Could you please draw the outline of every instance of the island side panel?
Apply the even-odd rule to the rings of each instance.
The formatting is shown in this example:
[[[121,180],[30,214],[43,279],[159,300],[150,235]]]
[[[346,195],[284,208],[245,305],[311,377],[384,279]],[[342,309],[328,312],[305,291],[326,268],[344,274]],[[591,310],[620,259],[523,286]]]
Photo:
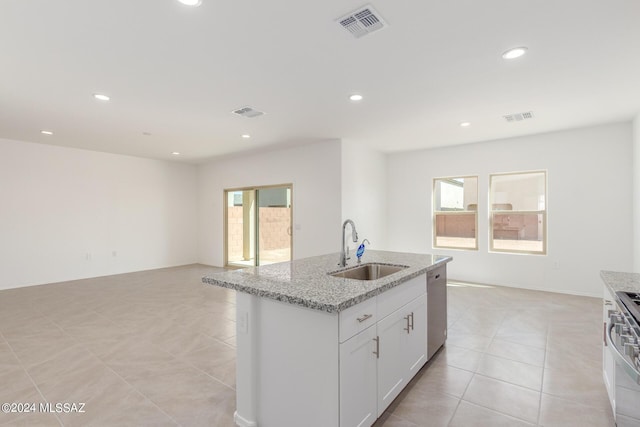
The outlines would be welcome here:
[[[258,427],[257,403],[258,361],[257,341],[259,330],[259,319],[260,297],[236,291],[236,343],[237,347],[236,354],[236,410],[234,414],[234,421],[238,427]]]
[[[241,383],[237,383],[238,411],[241,416],[241,403],[247,396],[252,399],[256,412],[255,427],[293,427],[304,426],[330,427],[339,425],[339,364],[338,315],[253,296],[254,300],[249,313],[249,325],[253,327],[252,348],[242,348],[243,339],[238,341],[238,359],[250,354],[251,374],[247,375],[253,383],[248,390],[241,388]],[[237,317],[244,316],[244,308],[238,305]],[[238,373],[240,378],[242,366],[238,365]]]

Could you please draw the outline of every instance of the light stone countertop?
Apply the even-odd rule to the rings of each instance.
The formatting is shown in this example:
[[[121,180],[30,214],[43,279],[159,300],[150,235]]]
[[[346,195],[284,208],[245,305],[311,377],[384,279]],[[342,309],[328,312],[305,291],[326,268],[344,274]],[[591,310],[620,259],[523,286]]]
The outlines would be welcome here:
[[[417,276],[452,261],[452,257],[448,256],[367,250],[362,258],[362,264],[375,263],[409,266],[401,271],[379,279],[367,281],[333,277],[327,274],[357,266],[355,255],[347,262],[347,267],[338,267],[339,253],[330,254],[264,266],[247,268],[208,275],[201,278],[204,283],[223,287],[312,309],[333,313],[337,313],[368,299]]]
[[[608,271],[600,271],[601,278],[605,284],[614,295],[617,291],[640,292],[640,273],[632,273]]]

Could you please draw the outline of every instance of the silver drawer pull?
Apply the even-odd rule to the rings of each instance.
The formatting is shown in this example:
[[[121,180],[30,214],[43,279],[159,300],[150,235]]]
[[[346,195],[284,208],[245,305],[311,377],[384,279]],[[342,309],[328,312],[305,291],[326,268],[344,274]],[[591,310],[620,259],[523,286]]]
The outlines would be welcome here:
[[[374,353],[379,360],[380,351],[379,340],[379,336],[375,336],[377,337],[372,340],[376,342],[376,349],[373,353],[373,355]]]
[[[357,318],[358,322],[360,322],[361,323],[370,318],[374,315],[371,314],[366,314],[362,316]]]

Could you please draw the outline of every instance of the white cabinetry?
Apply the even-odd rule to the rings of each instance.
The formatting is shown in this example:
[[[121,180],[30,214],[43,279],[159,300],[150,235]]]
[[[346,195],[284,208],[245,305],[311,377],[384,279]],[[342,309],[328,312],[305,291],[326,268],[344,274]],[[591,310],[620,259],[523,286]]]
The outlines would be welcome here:
[[[340,345],[340,426],[370,426],[377,419],[377,386],[376,382],[377,360],[373,353],[375,349],[376,327],[372,326]]]
[[[603,334],[603,377],[610,402],[615,414],[615,361],[607,344],[606,339]],[[606,285],[604,286],[603,303],[603,321],[604,325],[603,328],[607,327],[609,320],[608,314],[610,310],[615,310],[615,300],[613,296]],[[606,334],[606,328],[604,333]]]
[[[378,322],[340,344],[340,427],[370,426],[378,418],[426,362],[426,277],[421,275],[387,292],[377,296],[377,310],[373,311],[370,306],[362,311],[367,315],[378,316]]]
[[[236,425],[244,427],[370,427],[417,372],[426,363],[427,315],[426,274],[422,274],[339,313],[328,313],[238,292],[236,301],[237,331],[237,408],[235,416]]]

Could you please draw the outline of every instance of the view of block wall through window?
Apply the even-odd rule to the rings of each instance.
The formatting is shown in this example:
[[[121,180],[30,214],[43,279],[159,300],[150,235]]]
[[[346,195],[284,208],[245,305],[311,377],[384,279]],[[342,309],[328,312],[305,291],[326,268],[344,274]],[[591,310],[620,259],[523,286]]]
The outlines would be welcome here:
[[[476,175],[467,177],[460,177],[438,178],[434,179],[433,200],[433,242],[434,248],[448,248],[477,250],[477,215],[478,193],[478,179]]]
[[[546,222],[546,171],[531,171],[490,175],[490,251],[537,254],[546,254]]]

